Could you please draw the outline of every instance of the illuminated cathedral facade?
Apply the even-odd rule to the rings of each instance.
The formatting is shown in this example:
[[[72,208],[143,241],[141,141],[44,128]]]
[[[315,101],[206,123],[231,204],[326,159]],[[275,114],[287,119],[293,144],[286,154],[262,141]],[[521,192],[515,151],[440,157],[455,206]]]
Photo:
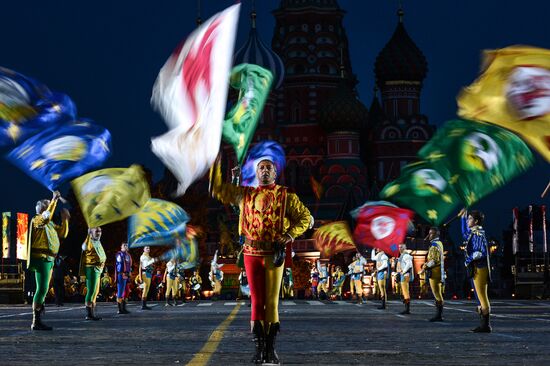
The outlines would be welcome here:
[[[335,0],[282,0],[274,11],[275,23],[271,47],[262,42],[256,30],[256,13],[252,12],[249,39],[236,51],[234,64],[253,63],[269,69],[274,73],[275,80],[254,141],[276,140],[285,148],[288,163],[280,182],[295,190],[315,213],[318,218],[329,220],[342,218],[344,213],[370,199],[377,199],[379,192],[384,185],[398,176],[402,167],[416,159],[416,152],[434,134],[434,128],[420,111],[422,83],[427,74],[427,61],[405,29],[402,9],[399,9],[396,29],[384,48],[380,51],[375,63],[376,86],[372,102],[369,109],[358,99],[355,90],[359,77],[353,73],[348,41],[343,23],[344,12]],[[311,184],[311,177],[322,185],[321,197],[316,199]],[[227,167],[233,166],[234,161],[227,161]]]

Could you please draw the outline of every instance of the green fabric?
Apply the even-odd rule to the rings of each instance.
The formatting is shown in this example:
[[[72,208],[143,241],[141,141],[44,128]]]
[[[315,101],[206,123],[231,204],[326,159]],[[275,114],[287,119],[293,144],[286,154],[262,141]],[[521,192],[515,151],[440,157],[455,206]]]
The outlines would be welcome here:
[[[450,173],[451,183],[466,206],[470,206],[506,183],[532,166],[534,162],[534,158],[529,148],[520,138],[511,132],[497,126],[468,120],[457,119],[446,122],[433,137],[418,153],[419,157],[429,162],[441,162]]]
[[[45,300],[48,291],[54,263],[55,262],[44,259],[38,258],[32,258],[32,266],[31,270],[35,271],[36,289],[33,299],[33,303],[38,304],[43,304]]]
[[[228,113],[224,122],[222,132],[223,140],[233,146],[235,150],[239,164],[243,161],[259,120],[273,80],[273,76],[270,71],[257,65],[249,64],[241,64],[233,68],[231,72],[230,81],[231,87],[239,90],[239,97],[236,103]]]
[[[50,221],[49,223],[44,226],[44,228],[46,235],[48,239],[48,243],[49,251],[54,255],[52,256],[48,256],[48,260],[49,260],[53,261],[59,250],[60,243],[57,231],[56,231],[54,222]]]
[[[429,222],[435,225],[441,224],[455,209],[459,205],[468,207],[532,166],[534,161],[533,155],[525,143],[513,133],[499,127],[479,122],[463,120],[453,120],[447,122],[418,153],[421,161],[408,165],[403,169],[399,178],[385,186],[380,195],[381,198],[412,209]]]
[[[244,249],[242,246],[239,252],[238,252],[236,264],[239,268],[243,269],[245,268],[244,261]]]
[[[448,215],[450,215],[461,202],[456,191],[453,186],[449,183],[450,175],[446,167],[439,162],[433,163],[421,161],[407,166],[402,169],[400,177],[394,181],[387,184],[380,193],[380,197],[399,205],[401,207],[406,207],[412,209],[430,223],[436,226],[443,222]]]
[[[100,281],[100,277],[102,272],[102,268],[98,268],[97,266],[86,266],[85,269],[86,280],[86,284],[87,292],[85,298],[85,303],[95,303],[98,294]]]
[[[94,248],[99,258],[101,264],[106,262],[106,255],[104,250],[101,244],[101,241],[99,240],[94,240],[92,239],[91,241]]]

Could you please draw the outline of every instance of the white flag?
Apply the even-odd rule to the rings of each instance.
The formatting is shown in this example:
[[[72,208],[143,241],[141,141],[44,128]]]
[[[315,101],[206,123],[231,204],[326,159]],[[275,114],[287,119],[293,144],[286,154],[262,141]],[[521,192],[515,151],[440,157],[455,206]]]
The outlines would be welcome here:
[[[214,161],[219,151],[226,104],[227,94],[240,6],[236,4],[217,14],[204,23],[189,36],[183,45],[174,52],[162,68],[154,85],[151,103],[160,113],[171,130],[165,134],[152,139],[152,150],[172,172],[180,183],[177,194],[182,195],[191,183],[205,174]]]

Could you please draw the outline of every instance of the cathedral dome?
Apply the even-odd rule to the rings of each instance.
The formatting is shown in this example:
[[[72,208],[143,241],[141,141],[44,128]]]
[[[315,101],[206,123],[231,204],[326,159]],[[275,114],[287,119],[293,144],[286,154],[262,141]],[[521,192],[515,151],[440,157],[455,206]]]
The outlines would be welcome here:
[[[399,22],[391,38],[382,50],[377,57],[375,64],[375,73],[378,85],[381,86],[388,81],[413,81],[422,82],[426,76],[428,69],[426,58],[421,51],[410,37],[405,29],[402,19],[404,12],[400,9],[398,13],[399,17]]]
[[[280,8],[298,8],[309,7],[314,6],[312,7],[331,8],[339,8],[338,4],[336,0],[282,0],[280,4]]]
[[[324,130],[328,133],[339,131],[355,131],[359,132],[367,122],[368,118],[368,110],[356,96],[346,79],[342,79],[332,96],[328,98],[325,104],[319,112],[319,123]]]
[[[257,33],[255,22],[256,15],[254,11],[251,16],[252,18],[252,25],[250,30],[248,39],[244,45],[234,54],[234,65],[238,65],[244,63],[255,64],[267,69],[273,73],[273,89],[276,89],[280,87],[284,78],[284,66],[283,62],[279,56],[262,42]]]

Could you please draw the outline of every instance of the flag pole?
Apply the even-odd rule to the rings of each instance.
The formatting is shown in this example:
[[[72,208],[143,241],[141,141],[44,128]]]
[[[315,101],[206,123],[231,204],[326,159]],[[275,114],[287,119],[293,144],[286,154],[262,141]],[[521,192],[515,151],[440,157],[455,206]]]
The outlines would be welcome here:
[[[544,198],[549,190],[550,188],[550,181],[549,181],[546,187],[542,193],[541,196],[541,198]]]

